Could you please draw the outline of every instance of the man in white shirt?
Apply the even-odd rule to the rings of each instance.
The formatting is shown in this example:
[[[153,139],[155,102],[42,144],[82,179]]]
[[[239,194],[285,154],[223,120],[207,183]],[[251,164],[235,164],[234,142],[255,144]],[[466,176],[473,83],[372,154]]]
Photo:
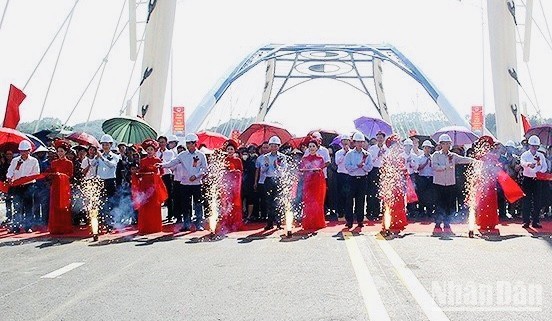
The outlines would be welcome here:
[[[116,194],[117,190],[116,183],[116,168],[119,161],[119,156],[112,151],[111,151],[113,144],[113,139],[110,135],[106,134],[100,138],[101,151],[98,151],[96,157],[97,167],[96,169],[97,175],[103,182],[103,189],[102,194],[105,195],[106,199],[100,212],[102,223],[109,233],[113,231],[113,223],[112,210],[117,206],[116,201]]]
[[[383,157],[387,150],[385,143],[385,133],[379,131],[376,135],[376,143],[368,148],[368,151],[371,155],[373,168],[368,177],[367,195],[366,212],[366,216],[376,221],[381,213],[381,203],[378,195],[379,191],[378,189],[380,177],[380,171],[383,161]]]
[[[435,210],[435,200],[433,184],[433,170],[431,162],[431,153],[434,146],[428,139],[422,143],[423,153],[416,158],[416,168],[418,172],[416,183],[416,192],[419,197],[419,208],[421,216],[430,217]]]
[[[260,171],[264,164],[264,157],[269,151],[269,146],[268,141],[263,142],[259,148],[259,155],[256,160],[255,166],[256,166],[254,190],[257,193],[259,206],[258,207],[259,212],[258,214],[260,219],[267,219],[268,215],[267,216],[266,197],[266,192],[264,186],[265,181],[266,177],[265,172]]]
[[[174,198],[173,184],[174,178],[172,171],[168,168],[162,168],[162,179],[164,183],[167,190],[168,196],[164,203],[167,208],[167,219],[170,223],[175,216],[174,213],[174,206],[173,202]],[[159,150],[156,152],[156,156],[161,159],[163,163],[169,162],[177,156],[174,151],[167,148],[167,137],[163,136],[159,136],[157,140],[159,145]],[[182,218],[177,216],[177,222],[181,222]]]
[[[349,195],[349,176],[348,171],[345,165],[345,157],[348,152],[351,148],[351,138],[349,134],[341,135],[341,141],[342,149],[336,152],[335,156],[335,160],[337,167],[337,182],[338,190],[337,205],[337,209],[338,217],[344,217],[346,210],[347,198]]]
[[[547,164],[545,156],[541,152],[537,151],[540,145],[540,138],[534,135],[528,138],[529,149],[522,154],[520,158],[520,164],[523,169],[523,179],[522,184],[524,192],[526,195],[523,199],[523,205],[522,203],[523,212],[524,228],[529,228],[532,219],[532,227],[537,228],[543,228],[540,224],[540,212],[542,203],[540,189],[540,183],[536,178],[537,173],[545,173],[547,170]]]
[[[414,143],[412,139],[408,138],[403,141],[404,150],[401,156],[405,162],[405,167],[410,177],[412,182],[416,183],[417,171],[417,163],[416,161],[418,156],[413,152]],[[419,215],[418,202],[414,203],[409,203],[406,205],[407,209],[407,213],[409,217],[415,217]]]
[[[6,176],[6,183],[15,185],[9,188],[9,193],[13,198],[13,220],[10,229],[10,233],[20,233],[22,228],[28,232],[32,232],[31,227],[33,216],[32,208],[33,202],[32,202],[35,190],[35,180],[20,184],[16,181],[31,176],[40,174],[39,161],[30,155],[32,146],[29,141],[24,140],[20,142],[19,147],[20,156],[13,158],[8,169]]]
[[[159,164],[160,168],[170,168],[182,163],[182,176],[180,177],[183,188],[183,202],[184,212],[183,225],[180,231],[186,231],[190,230],[191,221],[192,207],[195,215],[194,224],[197,230],[204,231],[203,222],[203,206],[202,181],[207,172],[207,160],[205,154],[197,149],[198,135],[191,133],[185,136],[187,150],[182,152],[170,161]]]

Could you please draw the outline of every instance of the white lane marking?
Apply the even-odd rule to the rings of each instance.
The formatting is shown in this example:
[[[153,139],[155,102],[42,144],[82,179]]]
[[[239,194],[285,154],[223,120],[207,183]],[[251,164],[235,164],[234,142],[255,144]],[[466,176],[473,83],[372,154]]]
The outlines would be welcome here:
[[[83,265],[85,264],[82,262],[78,262],[76,263],[72,263],[65,266],[59,269],[45,275],[40,278],[44,278],[51,279],[56,278],[66,273]]]
[[[427,291],[412,271],[407,267],[405,263],[385,239],[377,239],[376,242],[390,261],[401,280],[419,305],[430,321],[436,320],[437,321],[445,321],[449,319],[433,298]]]
[[[370,320],[379,321],[383,321],[390,320],[390,318],[378,292],[376,286],[358,246],[358,245],[350,232],[344,232],[343,234],[348,251],[360,288],[368,314]]]

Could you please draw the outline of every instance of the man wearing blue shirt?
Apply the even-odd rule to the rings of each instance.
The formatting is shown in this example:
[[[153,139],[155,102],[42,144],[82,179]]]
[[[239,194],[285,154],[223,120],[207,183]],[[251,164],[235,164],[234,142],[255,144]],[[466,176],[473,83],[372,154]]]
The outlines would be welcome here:
[[[349,151],[345,156],[345,168],[347,169],[349,176],[349,195],[347,198],[346,215],[346,225],[348,228],[352,228],[353,222],[353,212],[355,216],[359,227],[363,227],[363,222],[365,202],[365,193],[368,182],[368,175],[373,168],[372,158],[370,153],[362,148],[362,145],[365,140],[364,134],[356,132],[353,136],[353,140],[355,148]],[[354,201],[354,210],[353,207],[353,199]]]

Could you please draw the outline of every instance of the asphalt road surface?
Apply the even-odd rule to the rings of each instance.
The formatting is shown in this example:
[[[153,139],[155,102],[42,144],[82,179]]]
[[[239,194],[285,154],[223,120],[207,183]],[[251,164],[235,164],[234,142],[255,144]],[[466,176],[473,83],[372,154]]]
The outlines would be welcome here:
[[[98,243],[89,238],[61,238],[43,237],[17,238],[6,236],[0,239],[0,320],[298,320],[379,320],[549,320],[552,313],[552,241],[549,234],[512,233],[471,239],[462,233],[449,237],[436,237],[420,230],[406,231],[397,237],[383,238],[373,226],[347,233],[338,226],[320,231],[315,235],[297,232],[289,239],[283,236],[283,232],[265,233],[255,229],[212,239],[205,233],[162,233],[146,236],[127,234],[102,237]]]

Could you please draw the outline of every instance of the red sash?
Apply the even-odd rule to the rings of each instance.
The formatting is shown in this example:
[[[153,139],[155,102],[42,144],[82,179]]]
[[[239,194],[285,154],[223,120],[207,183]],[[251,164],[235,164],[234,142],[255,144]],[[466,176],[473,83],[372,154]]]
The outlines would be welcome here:
[[[499,169],[497,176],[498,182],[501,186],[505,196],[509,203],[513,203],[525,196],[523,191],[516,181],[511,178],[505,171]]]
[[[43,173],[42,174],[38,174],[19,178],[19,179],[14,180],[11,184],[9,184],[5,182],[0,182],[0,191],[4,193],[8,193],[10,187],[15,187],[23,185],[33,181],[36,180],[44,179],[47,175]]]

